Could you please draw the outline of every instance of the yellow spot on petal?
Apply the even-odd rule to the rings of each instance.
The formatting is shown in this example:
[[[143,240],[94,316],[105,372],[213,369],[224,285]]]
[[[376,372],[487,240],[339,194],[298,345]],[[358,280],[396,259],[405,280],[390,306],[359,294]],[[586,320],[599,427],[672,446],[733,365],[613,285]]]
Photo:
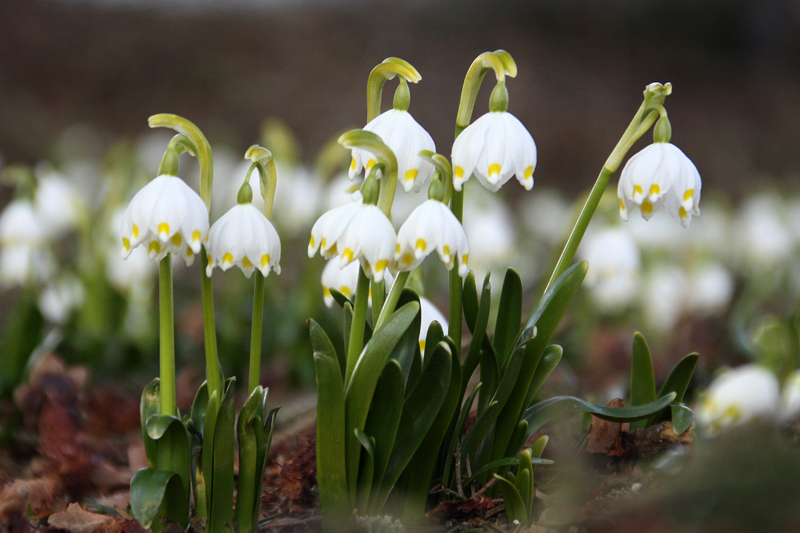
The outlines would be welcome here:
[[[423,351],[424,351],[426,343],[426,341],[424,340],[420,340],[419,342],[420,350]]]
[[[679,206],[679,217],[682,218],[688,218],[688,214],[686,210],[682,205],[680,208]]]
[[[454,173],[457,178],[462,178],[464,175],[464,170],[463,168],[459,166],[455,166],[454,169]]]
[[[406,172],[404,177],[405,181],[415,180],[419,171],[416,169],[411,169]]]
[[[501,172],[501,165],[497,163],[494,163],[489,166],[488,173],[489,175],[498,174]]]
[[[134,238],[138,238],[139,234],[139,230],[138,226],[134,224],[132,227],[132,235]]]
[[[723,421],[728,421],[734,424],[740,421],[742,417],[741,409],[737,406],[731,405],[724,412],[722,417]]]
[[[164,233],[165,234],[169,234],[170,230],[170,228],[168,224],[163,222],[158,225],[158,233],[160,234]]]
[[[530,166],[526,168],[524,172],[525,179],[527,179],[531,177],[533,172],[533,166]]]
[[[195,242],[199,241],[201,238],[201,233],[199,230],[195,230],[192,234],[192,241]]]
[[[310,238],[309,243],[309,247],[314,248],[315,244],[315,240],[313,236],[313,234]]]
[[[687,189],[682,200],[687,201],[692,198],[693,194],[693,189]]]
[[[641,205],[640,209],[641,209],[642,213],[646,214],[650,214],[653,213],[653,205],[649,200],[645,200]]]
[[[343,295],[349,298],[350,297],[352,293],[350,288],[346,286],[342,286],[339,288],[339,292]]]
[[[243,268],[251,268],[254,266],[253,265],[249,259],[245,256],[244,256],[242,260],[242,264]]]
[[[149,253],[153,252],[157,254],[160,253],[161,249],[160,243],[157,241],[151,241],[148,247],[148,251]]]
[[[355,159],[356,158],[351,158],[350,168],[353,170],[355,170],[357,163]]]
[[[373,166],[377,163],[376,160],[372,159],[371,159],[367,162],[366,169],[367,171],[371,170]]]
[[[261,257],[260,261],[261,265],[261,268],[263,268],[270,262],[270,258],[269,254],[263,254]]]
[[[424,252],[426,249],[427,245],[425,240],[421,238],[417,240],[415,248]]]
[[[462,264],[467,264],[468,260],[469,254],[463,254],[462,257]]]
[[[176,233],[171,239],[171,243],[175,246],[179,247],[182,243],[182,238],[180,234]]]
[[[233,257],[231,253],[225,253],[223,256],[222,260],[222,264],[228,263],[232,263],[233,261]]]
[[[326,297],[332,297],[330,290],[327,287],[323,286],[323,292]]]
[[[413,257],[410,253],[406,253],[403,257],[401,261],[401,264],[406,265],[410,265],[413,261]]]
[[[193,250],[189,247],[187,246],[186,252],[186,256],[188,257],[192,257],[194,254]]]
[[[326,247],[326,238],[323,238],[321,242],[321,248],[324,250]]]
[[[124,237],[122,239],[123,246],[126,251],[129,251],[130,249],[130,242],[128,238]]]
[[[382,259],[377,262],[374,271],[379,272],[385,270],[388,265],[388,260],[384,259]]]
[[[625,211],[625,206],[622,198],[618,198],[619,202],[620,209],[621,211]]]
[[[396,252],[398,255],[401,251],[401,245],[398,243],[396,246]]]
[[[660,186],[657,184],[653,184],[650,189],[650,195],[655,195],[660,194]]]
[[[634,185],[634,194],[640,194],[644,191],[642,191],[642,187],[639,185]]]
[[[445,245],[443,248],[444,255],[450,256],[450,249],[449,245]]]
[[[349,248],[346,248],[342,254],[342,257],[346,259],[348,262],[353,260],[353,250]]]

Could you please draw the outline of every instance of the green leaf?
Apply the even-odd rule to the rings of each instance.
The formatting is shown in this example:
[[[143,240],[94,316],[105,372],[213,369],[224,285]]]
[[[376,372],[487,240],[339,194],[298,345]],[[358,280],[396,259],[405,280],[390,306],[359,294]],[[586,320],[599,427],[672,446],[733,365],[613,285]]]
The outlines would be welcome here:
[[[522,312],[522,283],[519,275],[514,269],[509,268],[504,279],[494,333],[493,346],[496,352],[499,366],[502,370],[511,352],[520,332],[520,328]]]
[[[206,531],[213,533],[228,531],[233,523],[234,456],[234,425],[235,415],[234,404],[235,376],[225,381],[223,397],[216,418],[213,439],[213,461],[212,465],[213,471],[208,519],[206,527]],[[207,454],[209,450],[204,448],[203,455]],[[206,442],[204,438],[204,447]]]
[[[140,418],[145,451],[149,466],[153,468],[155,457],[155,446],[154,442],[149,436],[147,432],[146,425],[147,420],[152,416],[160,414],[160,378],[155,378],[145,386],[142,392],[140,402]]]
[[[380,513],[390,492],[423,441],[446,399],[451,375],[451,350],[447,343],[443,342],[436,347],[424,369],[418,384],[403,406],[403,411],[394,447],[391,454],[376,503],[375,510]],[[436,454],[438,450],[430,450],[430,454]]]
[[[423,367],[422,353],[418,350],[415,354],[409,373],[408,378],[405,385],[406,397],[412,392],[422,373]]]
[[[194,474],[194,484],[195,516],[204,519],[208,517],[208,506],[206,484],[202,464],[202,452],[203,432],[208,404],[208,384],[206,380],[199,387],[191,408],[187,425],[190,430],[192,446],[192,455]]]
[[[461,408],[458,418],[453,431],[451,434],[450,442],[446,450],[442,479],[443,486],[450,487],[451,471],[455,456],[456,447],[464,430],[467,418],[471,410],[472,405],[477,394],[482,386],[482,383],[479,382],[470,393],[466,401]]]
[[[329,288],[331,294],[334,300],[340,307],[344,308],[346,304],[349,304],[352,309],[353,304],[352,300],[342,294],[341,292],[334,288]]]
[[[131,479],[130,500],[132,514],[144,528],[152,528],[154,532],[161,531],[164,525],[159,518],[179,523],[184,527],[188,526],[189,518],[189,495],[185,492],[182,481],[179,475],[173,472],[148,468],[137,471]]]
[[[499,379],[499,367],[495,352],[488,340],[485,339],[481,353],[480,375],[483,386],[479,395],[477,407],[477,415],[482,414],[497,390]]]
[[[419,340],[421,324],[421,313],[417,313],[411,324],[406,330],[396,345],[391,354],[390,358],[398,361],[403,371],[404,379],[408,380],[411,368],[416,354],[419,350]],[[400,307],[409,303],[414,302],[419,306],[419,297],[411,289],[404,289],[401,294],[397,306]]]
[[[359,477],[356,504],[356,509],[366,509],[370,496],[370,492],[373,485],[373,477],[375,453],[375,440],[364,432],[356,429],[355,432],[357,438],[366,453],[361,453],[361,462],[359,472]]]
[[[481,467],[476,460],[478,453],[478,448],[483,442],[495,422],[502,407],[497,403],[492,401],[487,407],[482,414],[478,416],[474,424],[465,438],[461,450],[461,462],[462,468],[466,469],[467,460],[469,461],[473,469]]]
[[[350,337],[350,332],[352,327],[353,313],[353,306],[348,302],[343,306],[343,320],[344,328],[343,326],[344,334],[343,339],[348,340]],[[344,341],[344,348],[341,354],[338,358],[340,362],[342,375],[346,375],[346,363],[348,347],[348,342]],[[327,334],[325,334],[325,335],[327,339]]]
[[[630,405],[635,406],[647,404],[656,400],[656,395],[655,378],[651,353],[644,337],[641,333],[637,332],[634,335],[632,354],[631,379],[631,394]],[[648,420],[639,420],[631,423],[630,428],[632,430],[647,427]]]
[[[533,487],[532,471],[526,468],[522,468],[522,461],[514,483],[514,485],[518,492],[524,507],[525,513],[525,520],[519,519],[525,525],[529,525],[529,511],[532,506],[534,492]]]
[[[517,346],[525,346],[526,353],[513,391],[503,410],[498,417],[492,449],[492,458],[499,458],[504,454],[526,406],[529,390],[535,371],[552,335],[581,284],[585,276],[588,263],[584,260],[572,266],[560,276],[544,294],[528,319],[518,340]]]
[[[43,339],[44,321],[38,308],[36,296],[30,292],[12,309],[7,318],[5,327],[0,338],[0,354],[2,354],[2,362],[3,370],[0,374],[0,393],[9,393],[22,382],[27,364],[31,355]],[[7,310],[8,302],[7,299],[4,303],[4,310]]]
[[[413,457],[406,470],[408,477],[405,489],[406,499],[403,515],[404,520],[417,519],[424,514],[435,466],[439,457],[438,451],[446,437],[460,400],[461,380],[461,367],[458,357],[451,357],[451,370],[447,395],[428,432]],[[450,346],[451,354],[454,349]]]
[[[443,341],[445,337],[443,329],[440,323],[436,321],[432,321],[426,334],[425,347],[425,357],[429,356],[438,344],[439,342]]]
[[[190,438],[182,421],[177,417],[166,415],[153,415],[148,418],[145,424],[148,437],[152,442],[153,451],[152,468],[175,473],[180,476],[185,493],[189,495],[191,475],[191,457]]]
[[[314,349],[313,356],[316,374],[317,394],[317,429],[316,452],[317,473],[320,501],[322,508],[322,518],[324,529],[332,531],[341,526],[347,518],[352,507],[349,500],[347,482],[345,436],[345,404],[342,372],[331,343],[320,326],[314,320],[309,320],[310,332]]]
[[[524,413],[523,417],[529,424],[527,435],[528,439],[549,421],[565,414],[578,411],[592,414],[602,419],[615,422],[628,422],[646,418],[666,407],[674,401],[675,393],[671,392],[667,395],[647,404],[633,407],[608,407],[596,405],[574,397],[565,396],[550,398],[539,403],[530,408]]]
[[[481,294],[480,305],[468,351],[462,367],[462,388],[461,395],[463,398],[465,391],[474,371],[481,361],[480,351],[484,341],[490,312],[491,302],[491,294],[490,275],[488,271],[485,277]]]
[[[494,473],[494,478],[498,480],[498,485],[502,494],[507,518],[509,522],[516,520],[525,525],[529,525],[526,507],[519,492],[513,483],[507,479]]]
[[[462,302],[463,312],[467,326],[473,335],[479,311],[479,303],[476,282],[474,272],[470,270],[464,280],[462,292]]]
[[[687,390],[699,359],[699,354],[695,353],[691,353],[678,362],[667,378],[659,393],[660,398],[672,392],[676,393],[675,403],[681,403]],[[647,427],[666,419],[668,414],[662,411],[653,415],[648,421]]]
[[[670,405],[671,409],[671,417],[673,430],[676,435],[679,435],[686,431],[691,425],[694,419],[694,414],[690,408],[681,403],[674,403]]]
[[[532,405],[536,396],[546,380],[552,373],[561,361],[563,353],[562,347],[558,345],[549,345],[546,349],[535,371],[527,392],[524,405],[527,407]]]
[[[239,529],[245,531],[251,531],[258,528],[258,507],[269,445],[269,438],[271,434],[271,423],[268,432],[264,421],[268,423],[265,404],[267,399],[268,391],[259,385],[254,389],[241,409],[237,423],[237,429],[239,449],[239,472],[235,513],[235,521]]]
[[[419,311],[419,304],[412,302],[395,311],[385,323],[375,333],[363,350],[354,368],[352,377],[345,392],[345,429],[347,482],[349,499],[352,508],[355,504],[356,487],[358,476],[358,463],[360,452],[360,445],[355,435],[355,429],[363,430],[371,404],[379,376],[398,342],[416,317]]]
[[[378,381],[372,401],[372,406],[365,424],[365,432],[374,436],[375,443],[373,485],[379,486],[383,478],[395,440],[400,422],[402,413],[405,393],[404,389],[405,385],[403,373],[398,362],[390,359],[384,368]],[[373,499],[377,496],[377,492],[373,492]]]

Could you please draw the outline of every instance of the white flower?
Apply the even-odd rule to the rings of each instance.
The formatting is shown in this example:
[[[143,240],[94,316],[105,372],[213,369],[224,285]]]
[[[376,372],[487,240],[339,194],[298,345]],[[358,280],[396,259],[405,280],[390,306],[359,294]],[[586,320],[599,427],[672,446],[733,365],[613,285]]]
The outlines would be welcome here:
[[[434,304],[424,297],[420,297],[420,301],[421,323],[419,339],[420,350],[424,353],[428,330],[431,324],[435,321],[439,323],[445,332],[448,330],[448,323],[447,319],[438,309]]]
[[[45,229],[36,214],[33,204],[27,200],[14,200],[0,213],[0,246],[7,247],[20,245],[33,246],[39,246],[43,244],[46,234]]]
[[[284,171],[284,166],[278,165],[278,173],[281,177],[277,184],[274,203],[274,218],[283,235],[294,236],[306,232],[319,211],[319,205],[321,201],[321,177],[302,166],[288,167]],[[254,192],[260,189],[253,187]]]
[[[382,281],[388,269],[392,269],[397,237],[392,224],[380,208],[371,204],[358,206],[354,214],[336,241],[335,245],[340,257],[340,263],[343,267],[358,258],[366,274],[376,282]]]
[[[147,246],[148,255],[151,260],[162,260],[169,251],[183,256],[188,266],[193,263],[195,254],[200,252],[201,245],[208,231],[208,213],[202,199],[182,180],[176,176],[160,175],[150,182],[135,195],[123,214],[122,227],[122,253],[125,258],[129,255],[132,249],[143,243]]]
[[[45,319],[52,323],[62,325],[66,323],[73,311],[82,304],[85,298],[85,289],[79,280],[73,276],[67,276],[54,283],[51,283],[43,290],[38,299],[38,306],[40,311]]]
[[[580,253],[589,263],[586,278],[586,284],[591,290],[591,296],[601,310],[612,313],[618,312],[632,303],[638,292],[640,281],[641,258],[639,250],[630,234],[622,229],[616,228],[609,228],[587,235]]]
[[[795,370],[789,374],[784,384],[781,399],[781,403],[780,416],[782,420],[787,421],[796,419],[800,413],[800,370]]]
[[[771,272],[775,269],[785,266],[791,258],[795,243],[791,232],[785,220],[786,207],[782,198],[774,193],[763,193],[748,199],[740,209],[735,226],[736,239],[732,243],[738,250],[742,264],[751,273]]]
[[[693,272],[690,278],[689,303],[688,301],[689,310],[698,315],[707,316],[724,311],[730,302],[734,291],[734,281],[732,275],[721,263],[711,262],[702,266]]]
[[[205,274],[210,277],[215,266],[225,271],[235,264],[243,271],[246,277],[250,277],[255,269],[259,270],[263,276],[267,277],[271,268],[279,275],[281,270],[279,265],[281,253],[281,245],[279,236],[271,223],[262,212],[250,203],[235,205],[215,222],[209,231],[206,246],[209,261]]]
[[[470,125],[458,136],[453,145],[451,158],[454,168],[453,184],[456,190],[460,191],[463,185],[474,173],[482,185],[494,193],[514,175],[526,190],[530,190],[534,183],[532,175],[537,161],[537,150],[532,136],[517,118],[505,111],[487,112]]]
[[[330,292],[330,288],[334,288],[345,296],[351,298],[355,293],[357,285],[359,267],[358,263],[353,262],[343,267],[338,260],[330,260],[326,265],[322,272],[321,281],[325,305],[330,308],[334,304],[334,299]]]
[[[687,303],[688,282],[682,269],[676,266],[665,265],[657,267],[647,276],[640,294],[645,319],[650,327],[658,331],[665,332],[672,330],[680,318]]]
[[[482,188],[478,188],[466,196],[464,212],[469,214],[463,219],[463,226],[470,243],[470,268],[475,274],[476,279],[482,280],[488,271],[504,272],[507,266],[514,263],[514,257],[518,249],[516,231],[514,221],[514,216],[506,202],[500,200],[497,196]],[[528,258],[525,263],[532,264],[532,260]]]
[[[392,151],[397,159],[398,171],[398,180],[403,186],[405,192],[409,192],[412,188],[417,191],[432,178],[435,168],[430,162],[420,157],[419,152],[423,150],[436,151],[435,144],[429,133],[418,124],[408,111],[390,109],[369,122],[363,129],[377,134],[381,139]],[[375,158],[369,151],[357,148],[352,150],[352,158],[349,173],[350,178],[353,179],[365,168],[368,172],[376,162]]]
[[[36,192],[35,205],[35,211],[47,235],[54,237],[74,227],[77,223],[80,211],[85,208],[74,186],[63,177],[55,173],[51,173],[39,180]]]
[[[683,152],[671,143],[657,142],[648,146],[630,158],[623,169],[619,182],[617,195],[619,200],[621,218],[626,221],[633,204],[638,205],[643,218],[648,221],[653,213],[666,203],[666,211],[684,226],[688,227],[693,215],[700,215],[699,204],[702,184],[699,173],[695,166]]]
[[[55,270],[55,263],[49,250],[43,247],[24,244],[3,247],[0,251],[0,285],[7,286],[21,286],[31,282],[37,282],[50,278]]]
[[[337,241],[347,226],[363,203],[363,199],[360,193],[353,195],[351,202],[341,206],[332,209],[323,214],[313,225],[311,231],[311,235],[308,246],[308,256],[312,258],[319,248],[321,254],[325,259],[329,259],[335,256],[338,252],[336,247]]]
[[[708,388],[696,411],[698,424],[706,427],[711,434],[718,432],[722,427],[743,424],[755,418],[773,419],[777,414],[779,405],[779,384],[775,375],[768,370],[753,364],[749,364],[727,371],[715,379]]]
[[[458,273],[462,277],[466,276],[468,269],[467,264],[469,253],[469,246],[465,232],[461,224],[449,208],[443,203],[437,200],[429,199],[416,208],[401,227],[398,233],[395,259],[398,263],[398,268],[404,271],[413,270],[431,253],[436,250],[448,270],[452,269],[458,255],[459,261]]]

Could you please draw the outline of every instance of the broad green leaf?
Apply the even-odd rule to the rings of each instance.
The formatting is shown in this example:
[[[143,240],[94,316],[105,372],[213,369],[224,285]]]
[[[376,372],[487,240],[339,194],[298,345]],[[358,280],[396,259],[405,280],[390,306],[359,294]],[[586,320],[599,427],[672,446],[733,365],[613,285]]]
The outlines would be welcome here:
[[[688,387],[699,359],[699,354],[695,353],[691,353],[678,362],[667,378],[659,393],[660,398],[671,392],[676,392],[675,403],[681,403]],[[656,413],[648,420],[647,427],[666,419],[668,415],[663,411]]]
[[[509,268],[504,279],[494,333],[493,346],[497,355],[498,364],[501,369],[504,367],[518,337],[520,330],[522,311],[522,283],[519,275],[514,269]]]
[[[426,334],[425,347],[425,357],[431,354],[439,342],[443,341],[445,337],[443,329],[440,323],[434,320],[430,325]]]
[[[676,393],[672,392],[651,403],[633,407],[608,407],[596,405],[574,397],[565,396],[550,398],[539,403],[530,408],[524,413],[523,418],[529,425],[527,433],[528,439],[549,421],[565,414],[578,411],[589,413],[605,420],[616,422],[628,422],[646,418],[666,407],[675,400]]]
[[[479,310],[479,303],[476,282],[474,272],[470,270],[464,280],[462,292],[462,302],[463,312],[467,326],[471,333],[474,334],[475,327]]]
[[[405,488],[406,499],[403,514],[405,520],[417,519],[424,514],[435,466],[439,457],[439,453],[442,443],[446,438],[460,401],[461,379],[461,367],[458,357],[451,357],[451,370],[447,395],[428,432],[413,457],[407,469],[408,479]],[[451,354],[454,349],[450,346]]]
[[[549,437],[545,435],[538,438],[529,449],[530,450],[531,460],[540,458],[543,453],[544,449],[549,441]],[[535,470],[535,466],[532,466],[532,470],[536,471]]]
[[[480,369],[481,382],[484,384],[479,395],[477,407],[477,415],[482,414],[492,398],[495,394],[499,383],[499,367],[496,355],[490,343],[485,339],[482,347]]]
[[[193,486],[195,505],[195,515],[200,518],[208,518],[208,507],[206,481],[203,471],[202,454],[203,433],[209,398],[208,393],[208,384],[206,380],[199,387],[190,411],[187,425],[190,430],[192,446],[192,465],[194,473]]]
[[[234,457],[234,422],[235,418],[234,401],[235,377],[225,380],[223,396],[215,422],[215,428],[213,442],[213,472],[208,519],[206,529],[210,533],[215,533],[230,530],[230,526],[233,522]],[[204,455],[209,451],[203,450]]]
[[[479,364],[481,359],[480,352],[485,336],[490,312],[491,302],[491,295],[490,274],[487,272],[483,285],[479,309],[475,324],[476,324],[466,357],[462,369],[462,385],[461,396],[463,397],[473,373]]]
[[[258,526],[258,507],[266,462],[264,459],[268,452],[269,445],[265,440],[265,426],[262,420],[266,421],[265,407],[268,391],[259,385],[251,393],[241,410],[237,422],[237,427],[239,450],[239,471],[235,512],[235,520],[239,529],[245,531],[255,530]]]
[[[357,438],[364,450],[361,456],[356,504],[356,509],[366,509],[373,483],[373,477],[375,453],[375,440],[364,432],[356,429],[355,432]]]
[[[410,369],[408,378],[405,385],[405,390],[406,398],[412,392],[422,373],[423,367],[422,353],[418,350],[415,355]],[[442,341],[437,341],[434,346],[440,342]]]
[[[395,443],[385,472],[378,499],[376,500],[375,511],[380,512],[390,492],[412,458],[434,422],[446,399],[452,371],[451,350],[447,343],[441,342],[431,355],[430,360],[425,366],[416,387],[405,403]],[[433,454],[437,454],[439,450],[429,450]]]
[[[380,486],[395,440],[402,413],[405,393],[404,389],[405,385],[403,373],[398,361],[390,359],[384,368],[378,381],[372,402],[372,406],[365,424],[365,432],[375,439],[373,485]],[[374,492],[373,498],[378,495]]]
[[[495,474],[494,477],[497,480],[500,491],[502,495],[507,518],[509,522],[516,520],[525,525],[529,525],[526,507],[519,492],[513,483],[505,478]]]
[[[317,394],[317,429],[316,452],[317,474],[323,524],[326,530],[336,530],[347,518],[352,507],[348,497],[345,438],[345,405],[342,372],[332,346],[321,327],[314,320],[309,320],[312,343],[314,347],[314,362],[316,374]]]
[[[205,489],[203,496],[207,511],[207,517],[211,517],[211,511],[213,492],[213,478],[214,474],[213,465],[213,457],[214,435],[216,428],[216,420],[219,413],[221,402],[219,391],[213,391],[209,395],[203,422],[201,452],[199,464]]]
[[[656,395],[655,378],[651,353],[644,337],[641,333],[637,332],[634,335],[632,354],[631,377],[631,394],[630,405],[635,406],[647,404],[656,400]],[[645,428],[647,425],[647,420],[641,420],[630,423],[630,430]]]
[[[479,382],[471,392],[461,409],[453,431],[451,434],[450,441],[445,453],[442,481],[443,486],[448,487],[450,486],[451,471],[455,456],[456,447],[464,430],[467,418],[471,410],[472,405],[477,394],[482,386],[482,383]]]
[[[524,348],[518,348],[508,359],[505,366],[502,371],[502,377],[496,388],[492,401],[497,402],[501,410],[512,393],[517,379],[517,375],[522,364],[525,353]],[[482,378],[483,376],[483,368],[482,370]]]
[[[499,458],[505,451],[525,408],[529,390],[535,371],[552,335],[581,284],[585,276],[588,263],[584,260],[572,266],[560,276],[544,294],[528,319],[518,341],[518,346],[524,345],[526,353],[513,391],[503,410],[498,417],[494,438],[492,457]]]
[[[673,403],[671,406],[671,417],[673,430],[676,435],[679,435],[686,431],[691,425],[694,419],[694,414],[690,408],[681,403]]]
[[[345,430],[347,479],[348,493],[352,508],[355,503],[356,487],[358,476],[358,463],[360,452],[360,445],[355,435],[355,429],[363,430],[372,401],[378,379],[392,352],[419,312],[419,304],[412,302],[395,311],[385,323],[375,333],[360,355],[345,393]]]
[[[417,313],[412,322],[395,346],[390,357],[398,362],[403,370],[404,380],[408,380],[411,368],[416,354],[419,350],[419,340],[421,324],[421,313]],[[419,306],[419,297],[411,289],[404,289],[398,301],[398,308],[409,303],[414,302]]]
[[[161,531],[164,525],[159,518],[179,523],[184,527],[188,526],[189,518],[189,495],[185,492],[181,477],[173,472],[148,468],[137,471],[131,479],[130,500],[132,514],[144,528],[152,528],[154,532]]]
[[[547,379],[552,373],[561,361],[563,353],[563,349],[558,345],[549,345],[546,349],[535,371],[527,392],[525,403],[526,408],[532,405],[539,391]]]
[[[191,475],[191,457],[190,438],[182,421],[177,417],[165,415],[153,415],[148,418],[145,424],[148,438],[152,440],[154,453],[152,461],[154,469],[176,473],[180,476],[185,493],[189,495]]]
[[[26,295],[11,311],[6,318],[5,326],[0,337],[0,351],[3,369],[0,373],[0,393],[10,392],[22,382],[30,356],[43,339],[44,320],[38,308],[37,300],[34,294],[30,293]],[[8,310],[8,299],[3,303],[4,311]]]
[[[523,524],[528,525],[529,523],[529,510],[531,509],[534,492],[532,486],[532,470],[520,468],[515,478],[514,485],[518,492],[524,508],[524,514],[525,520],[519,519]]]
[[[463,469],[465,469],[468,460],[474,469],[481,466],[476,460],[478,453],[478,447],[481,445],[494,424],[501,408],[499,404],[492,402],[487,407],[482,414],[477,417],[475,422],[465,438],[461,450],[461,464]]]
[[[149,418],[160,413],[160,378],[155,378],[145,386],[142,392],[140,402],[140,418],[145,449],[146,456],[150,467],[154,467],[155,450],[153,441],[148,435],[146,427],[146,423]]]
[[[331,294],[334,300],[340,307],[344,308],[346,304],[349,304],[352,309],[353,304],[352,300],[347,297],[337,290],[333,288],[329,288]]]

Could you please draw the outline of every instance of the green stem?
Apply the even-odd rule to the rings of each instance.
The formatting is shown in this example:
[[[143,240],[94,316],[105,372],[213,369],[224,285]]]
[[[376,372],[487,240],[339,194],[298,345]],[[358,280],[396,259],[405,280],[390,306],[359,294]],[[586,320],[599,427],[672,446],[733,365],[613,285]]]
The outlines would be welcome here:
[[[398,273],[387,297],[384,303],[374,329],[377,330],[389,317],[395,309],[410,274],[410,270]]]
[[[370,285],[370,291],[372,303],[372,316],[374,325],[378,323],[379,315],[383,308],[386,296],[386,285],[384,280],[379,283],[373,281]]]
[[[220,399],[222,397],[223,391],[221,373],[218,356],[215,324],[212,285],[211,279],[204,274],[208,263],[207,253],[204,247],[201,251],[201,297],[203,313],[204,338],[206,361],[206,372],[209,396],[216,390]]]
[[[457,351],[456,355],[460,355],[460,351],[462,334],[462,315],[463,311],[462,294],[462,280],[458,273],[458,267],[456,266],[450,271],[449,278],[449,312],[448,317],[449,325],[448,334],[453,341]],[[461,222],[463,218],[463,188],[461,192],[453,190],[451,201],[451,209],[457,219]]]
[[[421,76],[417,70],[407,62],[399,58],[391,57],[386,59],[372,70],[368,78],[367,87],[367,122],[371,121],[380,114],[382,91],[385,82],[399,74],[412,83],[417,83],[421,80]]]
[[[160,364],[160,414],[173,416],[177,416],[174,337],[173,293],[171,254],[167,254],[159,263],[159,296],[160,350],[159,354]]]
[[[248,394],[251,394],[260,383],[260,371],[262,340],[264,296],[264,283],[265,279],[261,272],[256,269],[255,276],[252,318],[249,372],[249,381]]]
[[[355,297],[355,304],[348,345],[346,363],[346,367],[345,388],[346,388],[354,369],[356,363],[363,347],[363,342],[366,320],[366,316],[368,307],[369,279],[364,272],[363,268],[359,268],[359,275]]]

